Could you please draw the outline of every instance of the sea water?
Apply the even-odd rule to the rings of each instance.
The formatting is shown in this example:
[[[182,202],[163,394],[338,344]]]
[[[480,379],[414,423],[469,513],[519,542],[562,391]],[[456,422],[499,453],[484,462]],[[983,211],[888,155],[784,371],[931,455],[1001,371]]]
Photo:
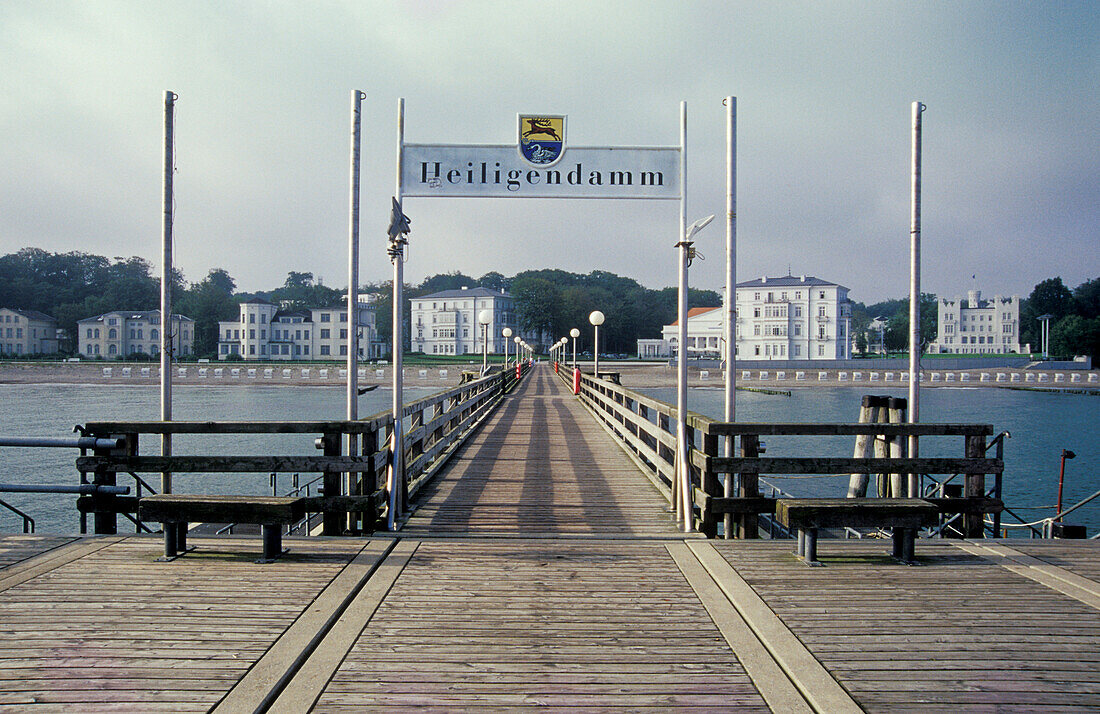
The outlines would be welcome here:
[[[1031,522],[1056,513],[1060,458],[1063,448],[1075,452],[1075,458],[1066,462],[1063,498],[1064,509],[1100,490],[1100,396],[1000,389],[939,387],[920,390],[920,421],[926,423],[984,423],[1011,434],[1004,446],[1003,498],[1007,506]],[[842,387],[791,388],[791,397],[738,390],[735,405],[735,417],[738,422],[858,422],[862,394],[907,397],[906,388],[885,388],[867,385],[862,388]],[[764,437],[768,456],[852,456],[854,437],[772,437]],[[842,497],[847,493],[848,477],[841,475],[830,478],[765,476],[761,477],[795,496]],[[724,393],[721,388],[693,388],[688,392],[688,410],[716,419],[724,417]],[[921,457],[964,457],[964,437],[923,437],[920,442]],[[1064,518],[1066,523],[1085,524],[1091,537],[1100,527],[1100,497]],[[639,390],[656,399],[675,404],[675,387]],[[1005,514],[1003,523],[1013,523],[1015,519]],[[988,476],[987,487],[993,486],[993,476]],[[951,482],[962,484],[962,475]]]
[[[1073,450],[1077,458],[1067,461],[1063,501],[1066,508],[1100,489],[1100,397],[986,388],[939,388],[921,390],[921,422],[984,423],[1012,434],[1005,444],[1004,501],[1022,516],[1033,521],[1053,514],[1057,496],[1060,450]],[[58,385],[0,384],[0,435],[65,437],[76,425],[96,421],[156,421],[159,417],[159,388],[155,385]],[[234,421],[342,420],[346,413],[346,391],[342,385],[323,386],[249,385],[213,386],[178,385],[173,389],[173,416],[175,420]],[[791,397],[738,391],[736,417],[741,422],[857,422],[861,395],[867,393],[905,397],[905,389],[793,388]],[[313,434],[305,435],[177,435],[173,440],[173,454],[276,455],[314,455]],[[74,465],[77,449],[0,447],[0,483],[74,485],[80,480]],[[40,533],[76,533],[79,523],[73,495],[0,494],[0,499],[32,515]],[[270,494],[268,474],[175,474],[173,484],[176,492]],[[852,437],[766,437],[767,456],[851,456]],[[827,478],[765,477],[784,490],[798,496],[844,496],[847,488],[846,476]],[[688,409],[715,418],[723,417],[723,394],[720,389],[689,389]],[[922,438],[921,455],[963,457],[963,437]],[[364,417],[389,409],[393,393],[382,387],[359,397],[358,412]],[[1065,518],[1067,522],[1087,525],[1090,536],[1100,529],[1099,498]],[[0,507],[0,532],[18,532],[22,520]],[[139,453],[159,455],[159,437],[145,435]],[[674,387],[643,391],[664,402],[675,403]],[[290,476],[279,475],[278,492],[290,490]],[[406,399],[425,397],[431,390],[407,390]],[[159,489],[159,474],[146,474],[149,484]],[[120,476],[119,485],[132,485],[132,479]]]
[[[107,421],[159,421],[159,387],[155,385],[132,385],[0,384],[0,435],[68,437],[76,425]],[[227,385],[223,387],[181,385],[172,388],[173,420],[180,421],[324,421],[346,419],[346,390],[345,386]],[[174,435],[171,452],[176,455],[320,455],[313,442],[319,434],[228,435]],[[80,482],[75,466],[78,449],[0,447],[0,483],[74,485]],[[32,516],[38,533],[76,533],[79,529],[79,516],[75,506],[76,495],[0,493],[0,499]],[[250,495],[272,494],[269,474],[173,474],[173,491],[180,493],[236,493]],[[391,409],[392,391],[381,388],[359,396],[358,413],[363,418]],[[0,506],[0,532],[19,532],[23,520]],[[141,435],[138,452],[145,455],[160,455],[159,435]],[[291,475],[280,474],[276,486],[279,494],[291,490]],[[435,390],[406,388],[406,400],[420,399]],[[141,474],[148,484],[159,491],[160,474]],[[133,479],[120,473],[117,484],[134,486]],[[301,484],[320,474],[301,474]],[[130,527],[124,518],[119,518],[120,532]]]

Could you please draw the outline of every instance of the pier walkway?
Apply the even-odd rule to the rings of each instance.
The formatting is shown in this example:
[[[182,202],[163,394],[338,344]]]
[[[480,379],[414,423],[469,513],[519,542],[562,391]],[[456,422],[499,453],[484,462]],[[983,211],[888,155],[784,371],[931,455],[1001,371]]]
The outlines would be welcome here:
[[[811,568],[793,558],[791,541],[706,540],[677,533],[660,497],[545,368],[536,368],[422,493],[403,531],[366,538],[286,538],[290,552],[274,564],[256,565],[256,538],[190,538],[197,550],[171,563],[157,562],[162,541],[152,536],[0,536],[0,711],[198,711],[503,710],[539,707],[562,711],[639,710],[820,712],[971,711],[1095,711],[1100,704],[1100,544],[1094,541],[925,540],[917,542],[918,567],[903,566],[886,557],[890,540],[831,541],[821,558],[827,567]]]
[[[401,531],[406,534],[559,535],[677,536],[677,531],[665,500],[640,473],[624,452],[547,367],[534,369],[480,429],[452,458],[445,470],[415,499],[416,510]]]

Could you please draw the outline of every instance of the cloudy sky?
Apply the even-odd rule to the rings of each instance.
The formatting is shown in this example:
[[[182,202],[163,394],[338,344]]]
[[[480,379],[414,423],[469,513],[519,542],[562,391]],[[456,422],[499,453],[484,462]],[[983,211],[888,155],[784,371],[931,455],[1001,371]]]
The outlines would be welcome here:
[[[215,267],[225,268],[246,291],[280,286],[289,270],[310,271],[334,288],[347,285],[349,105],[351,89],[364,90],[361,281],[383,281],[392,273],[384,249],[395,170],[396,100],[406,98],[406,139],[411,142],[514,143],[516,112],[568,114],[568,142],[577,145],[673,145],[679,142],[679,102],[688,102],[688,219],[725,211],[725,95],[738,97],[738,278],[805,273],[842,283],[863,303],[908,292],[910,104],[917,99],[929,107],[924,115],[923,288],[953,296],[975,286],[989,294],[1027,294],[1037,281],[1058,275],[1071,287],[1100,274],[1100,10],[1093,2],[790,2],[412,1],[208,2],[4,0],[0,5],[0,255],[26,246],[159,260],[164,89],[177,92],[175,264],[194,282]],[[413,227],[407,280],[457,270],[470,275],[552,267],[578,272],[600,269],[630,276],[651,287],[676,285],[677,202],[409,198],[405,205]],[[692,268],[692,285],[716,289],[724,283],[724,228],[718,220],[697,237],[704,259]]]

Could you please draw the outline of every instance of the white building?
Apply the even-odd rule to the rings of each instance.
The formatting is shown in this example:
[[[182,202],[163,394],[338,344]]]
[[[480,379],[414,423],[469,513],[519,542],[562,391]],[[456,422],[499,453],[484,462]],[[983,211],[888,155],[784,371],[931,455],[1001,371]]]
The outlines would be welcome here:
[[[56,354],[58,350],[57,323],[56,319],[38,311],[0,308],[0,354],[11,356],[46,354]]]
[[[482,325],[477,320],[483,310],[489,311],[491,317],[488,327],[488,351],[495,354],[505,352],[502,331],[505,327],[512,329],[513,335],[532,343],[538,340],[538,336],[520,332],[516,309],[515,298],[504,290],[498,292],[487,288],[478,287],[444,291],[411,299],[411,351],[429,354],[480,354],[483,349]],[[513,353],[515,345],[509,344],[508,350]]]
[[[100,356],[111,359],[123,358],[128,355],[137,354],[156,356],[160,355],[161,325],[160,310],[134,312],[114,311],[83,319],[78,322],[78,351],[83,356]],[[194,319],[183,315],[171,314],[171,348],[173,357],[186,357],[193,355]]]
[[[997,354],[1020,353],[1020,298],[995,296],[990,300],[982,300],[980,290],[969,290],[966,301],[958,297],[952,299],[942,298],[938,299],[938,331],[936,341],[928,346],[929,353]]]
[[[218,359],[223,360],[235,354],[246,360],[343,360],[347,358],[348,334],[348,311],[345,306],[291,310],[281,310],[267,300],[254,299],[241,303],[239,321],[219,321]],[[388,346],[378,338],[374,305],[361,301],[358,306],[359,344],[359,357],[363,359],[377,359],[388,355]]]
[[[832,360],[849,358],[851,310],[847,288],[812,276],[767,277],[739,283],[736,292],[736,356],[743,360]],[[694,308],[688,312],[688,356],[720,358],[724,351],[724,310],[720,308]],[[662,328],[662,340],[668,344],[670,355],[677,355],[678,321]],[[651,345],[646,346],[647,351],[655,351]]]

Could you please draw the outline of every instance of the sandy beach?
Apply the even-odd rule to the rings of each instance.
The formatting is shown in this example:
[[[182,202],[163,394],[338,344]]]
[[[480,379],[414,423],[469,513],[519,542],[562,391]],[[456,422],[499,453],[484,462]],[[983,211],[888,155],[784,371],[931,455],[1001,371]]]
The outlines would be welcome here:
[[[346,367],[337,363],[296,364],[289,366],[266,363],[212,363],[185,363],[174,366],[173,384],[217,387],[258,385],[276,385],[340,387],[346,384]],[[151,363],[103,362],[1,362],[0,367],[0,384],[159,384],[159,365]],[[1000,368],[967,370],[924,369],[922,387],[1009,387],[1100,391],[1100,370],[1031,370]],[[903,370],[835,369],[824,366],[819,369],[737,369],[737,384],[744,387],[783,390],[818,387],[889,388],[907,386],[907,375]],[[623,385],[629,388],[673,387],[676,383],[676,368],[665,363],[601,362],[601,372],[618,372]],[[407,386],[440,389],[459,384],[463,371],[478,371],[480,363],[439,366],[404,366],[404,379]],[[372,365],[360,366],[359,386],[388,385],[392,382],[391,365]],[[689,385],[693,387],[721,387],[724,379],[723,370],[688,367]],[[591,370],[591,363],[580,364],[582,370]]]

